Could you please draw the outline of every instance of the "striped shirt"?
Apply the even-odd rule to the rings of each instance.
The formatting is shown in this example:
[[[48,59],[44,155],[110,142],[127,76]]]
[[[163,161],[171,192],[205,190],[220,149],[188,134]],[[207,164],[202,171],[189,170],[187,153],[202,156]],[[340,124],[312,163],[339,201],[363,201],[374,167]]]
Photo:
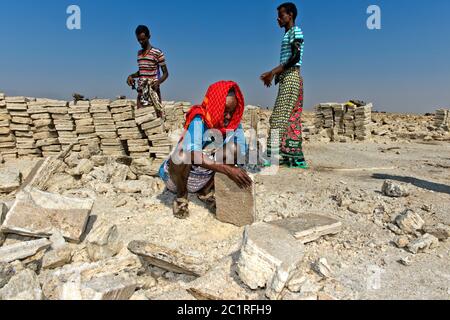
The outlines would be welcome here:
[[[301,28],[297,26],[294,26],[287,32],[285,34],[282,41],[281,50],[281,58],[280,60],[281,64],[286,64],[284,63],[288,62],[292,55],[292,44],[294,41],[299,39],[304,40],[304,38],[303,33]],[[302,66],[303,60],[304,45],[302,41],[300,55],[300,61],[294,66],[300,67]]]
[[[159,79],[159,71],[160,67],[166,65],[165,57],[162,51],[156,48],[153,48],[144,55],[144,50],[140,50],[138,53],[139,78],[142,79]]]

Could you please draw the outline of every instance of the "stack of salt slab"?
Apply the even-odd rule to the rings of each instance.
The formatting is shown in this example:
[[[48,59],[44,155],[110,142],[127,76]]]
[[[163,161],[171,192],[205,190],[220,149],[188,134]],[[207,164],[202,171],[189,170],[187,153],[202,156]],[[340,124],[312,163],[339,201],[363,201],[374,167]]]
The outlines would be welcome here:
[[[53,121],[62,150],[66,149],[69,145],[74,144],[73,151],[79,151],[81,150],[80,146],[78,142],[78,137],[75,129],[75,124],[74,120],[72,116],[69,112],[68,102],[64,101],[60,101],[51,103],[48,107],[49,112]]]
[[[75,129],[80,147],[80,150],[83,151],[87,150],[90,144],[100,144],[100,140],[97,136],[94,125],[92,116],[90,112],[91,105],[89,101],[79,101],[75,102],[69,102],[68,113],[71,116],[75,123]]]
[[[65,105],[66,101],[60,101],[44,99],[35,99],[37,100],[28,102],[28,112],[32,121],[32,125],[33,137],[36,141],[36,147],[40,149],[42,153],[42,156],[46,157],[56,155],[61,151],[61,146],[53,120],[50,113],[50,108],[53,107],[57,108],[58,106]]]
[[[10,127],[11,123],[11,116],[8,112],[6,106],[5,95],[2,93],[0,93],[0,151],[1,155],[5,158],[17,158],[17,154],[15,138],[11,131]]]
[[[16,140],[16,146],[18,157],[41,157],[41,151],[36,146],[36,141],[39,136],[34,137],[32,129],[32,121],[28,112],[28,107],[27,103],[31,100],[25,97],[6,97],[6,104],[8,112],[11,117],[11,121],[10,128]]]
[[[435,126],[438,128],[448,127],[450,124],[450,111],[445,109],[440,109],[436,111],[435,122]]]
[[[133,139],[127,141],[128,147],[128,151],[132,158],[150,158],[150,142],[147,138],[145,131],[151,131],[152,123],[157,120],[155,109],[152,107],[144,107],[146,108],[135,109],[134,114],[135,122],[139,129],[142,135],[142,139]]]
[[[151,157],[156,159],[155,164],[161,163],[169,156],[171,149],[171,143],[165,127],[164,121],[160,118],[157,118],[155,111],[153,107],[147,107],[135,111],[136,117],[136,122],[139,126],[142,131],[145,132],[146,137],[149,144],[149,148],[148,152]]]
[[[355,113],[355,138],[361,141],[365,140],[370,139],[371,135],[372,128],[371,127],[371,120],[372,122],[371,116],[373,104],[368,104],[368,105],[356,108]]]
[[[117,131],[120,139],[124,144],[128,146],[128,142],[131,141],[130,144],[133,145],[133,141],[145,139],[142,133],[139,129],[134,119],[134,114],[135,102],[131,100],[122,99],[120,100],[116,100],[111,103],[110,108]]]
[[[163,103],[165,115],[165,121],[166,129],[170,131],[174,131],[183,127],[185,120],[185,113],[190,110],[191,106],[190,102],[165,102]]]
[[[100,149],[104,155],[115,156],[120,156],[125,155],[125,151],[123,147],[122,143],[118,135],[113,117],[109,107],[112,101],[104,99],[96,99],[91,101],[90,112],[92,116],[96,134],[100,141]]]
[[[355,123],[355,111],[357,107],[355,106],[346,106],[346,111],[344,115],[343,122],[345,130],[344,136],[345,136],[352,139],[352,141],[355,137],[355,128],[356,130]]]

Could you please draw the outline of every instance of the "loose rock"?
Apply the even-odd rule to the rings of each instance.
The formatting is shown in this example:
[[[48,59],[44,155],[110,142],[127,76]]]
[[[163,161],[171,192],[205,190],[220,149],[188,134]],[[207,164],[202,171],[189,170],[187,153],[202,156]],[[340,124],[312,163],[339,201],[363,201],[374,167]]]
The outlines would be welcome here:
[[[0,290],[0,300],[42,300],[43,296],[41,288],[38,279],[36,275],[33,271],[27,269],[23,271],[12,277],[8,283]]]
[[[304,248],[302,244],[294,239],[290,233],[286,230],[276,226],[264,223],[258,223],[246,228],[237,271],[242,281],[251,289],[266,288],[266,295],[271,299],[278,299],[283,289],[289,281],[292,274],[299,265],[303,258]]]
[[[404,197],[406,197],[410,195],[410,193],[407,186],[406,185],[387,180],[388,181],[385,181],[382,188],[382,192],[385,196],[397,198]]]

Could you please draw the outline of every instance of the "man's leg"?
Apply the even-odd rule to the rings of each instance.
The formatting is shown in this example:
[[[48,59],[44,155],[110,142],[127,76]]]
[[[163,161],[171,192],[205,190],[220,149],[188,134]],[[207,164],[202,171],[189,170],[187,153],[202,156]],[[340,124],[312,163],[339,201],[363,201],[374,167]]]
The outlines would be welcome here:
[[[174,164],[172,160],[170,160],[169,167],[169,173],[170,177],[176,186],[177,190],[177,199],[175,200],[173,210],[174,216],[180,219],[186,219],[189,215],[188,190],[188,179],[191,171],[192,165],[183,163],[181,164]]]
[[[234,143],[228,143],[224,148],[217,151],[216,155],[216,159],[221,159],[222,163],[227,164],[236,164],[238,161],[239,147]],[[214,176],[208,183],[198,194],[198,198],[203,202],[209,206],[211,210],[215,210],[216,206],[215,193]]]

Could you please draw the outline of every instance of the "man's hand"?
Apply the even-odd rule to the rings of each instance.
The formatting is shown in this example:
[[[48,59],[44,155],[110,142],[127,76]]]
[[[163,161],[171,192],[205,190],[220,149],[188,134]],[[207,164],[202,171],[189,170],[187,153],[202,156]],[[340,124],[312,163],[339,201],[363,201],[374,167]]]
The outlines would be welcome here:
[[[250,188],[252,186],[253,182],[246,172],[246,171],[240,168],[229,166],[227,166],[226,173],[227,176],[237,184],[239,188],[244,189]]]
[[[155,81],[151,84],[151,88],[154,90],[158,90],[158,89],[160,86],[160,82],[161,81],[157,80]]]
[[[131,75],[127,78],[127,83],[130,87],[134,87],[135,85],[135,81]]]
[[[271,70],[270,72],[267,72],[261,75],[260,79],[263,81],[265,86],[267,87],[271,87],[274,76],[274,74]]]

